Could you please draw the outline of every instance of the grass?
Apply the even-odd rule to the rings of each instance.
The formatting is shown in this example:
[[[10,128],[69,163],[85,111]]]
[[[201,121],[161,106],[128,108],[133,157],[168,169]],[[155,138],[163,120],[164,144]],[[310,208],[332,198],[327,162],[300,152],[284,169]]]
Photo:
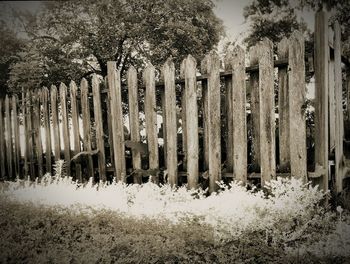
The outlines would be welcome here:
[[[182,188],[175,190],[167,186],[159,187],[150,183],[141,186],[113,184],[108,186],[96,186],[92,185],[80,186],[67,178],[48,177],[39,182],[33,183],[22,181],[7,183],[0,192],[0,263],[7,263],[345,263],[350,262],[350,224],[345,211],[341,222],[338,216],[319,205],[319,201],[325,196],[318,190],[295,180],[288,181],[280,180],[272,182],[269,195],[256,190],[248,191],[236,184],[229,186],[222,186],[222,191],[216,195],[205,197],[202,192],[192,192]]]

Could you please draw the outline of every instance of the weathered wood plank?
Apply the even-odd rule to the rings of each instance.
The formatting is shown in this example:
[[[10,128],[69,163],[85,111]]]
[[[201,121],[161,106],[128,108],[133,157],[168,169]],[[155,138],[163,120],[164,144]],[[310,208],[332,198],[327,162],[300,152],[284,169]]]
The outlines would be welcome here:
[[[236,46],[231,54],[229,63],[230,63],[232,71],[232,79],[231,83],[232,87],[232,94],[230,100],[232,100],[232,111],[231,115],[233,116],[233,163],[233,173],[236,180],[246,184],[247,180],[247,138],[246,115],[246,87],[245,58],[245,52],[240,46]]]
[[[328,119],[329,125],[329,152],[333,151],[335,147],[336,142],[335,144],[336,124],[336,108],[335,93],[334,70],[335,64],[333,55],[330,55],[328,59],[328,97],[329,95],[328,103],[329,115]]]
[[[7,168],[7,179],[13,179],[13,161],[12,154],[13,152],[12,135],[11,123],[10,102],[8,95],[6,95],[5,100],[5,130],[6,138],[5,136],[6,148]]]
[[[112,122],[112,118],[111,114],[107,114],[107,118],[108,134],[109,156],[111,163],[111,167],[115,168],[114,152],[113,143],[113,133]],[[111,113],[111,94],[110,90],[108,86],[108,76],[105,76],[104,81],[105,88],[108,90],[107,95],[106,99],[105,97],[107,109],[107,113]]]
[[[89,94],[88,88],[88,84],[87,79],[83,78],[80,85],[81,95],[82,116],[83,130],[83,150],[86,151],[91,152],[92,148],[91,147],[91,126],[90,111],[90,107],[88,94]],[[90,178],[94,177],[94,173],[93,162],[91,155],[88,155],[87,160],[87,170],[88,178]]]
[[[114,162],[115,166],[115,176],[118,181],[126,182],[126,171],[125,156],[124,133],[123,117],[122,108],[121,87],[120,72],[117,68],[116,63],[112,61],[107,63],[108,75],[108,86],[110,90],[111,96],[111,110],[113,137]]]
[[[159,156],[157,132],[157,120],[156,107],[155,84],[155,70],[154,66],[150,64],[146,68],[143,73],[143,78],[146,89],[145,94],[145,107],[146,127],[146,131],[148,144],[149,158],[149,169],[159,169]],[[153,182],[158,183],[159,179],[157,177],[152,178]]]
[[[176,104],[175,77],[175,67],[173,62],[170,57],[163,66],[162,71],[165,86],[164,90],[164,107],[166,119],[164,130],[166,134],[166,165],[168,178],[168,182],[173,186],[178,184],[178,176],[177,161],[178,163],[177,154],[177,127]]]
[[[40,90],[39,90],[32,92],[33,100],[33,125],[34,137],[35,147],[34,152],[36,157],[38,170],[38,174],[36,176],[42,177],[43,175],[43,152],[42,148],[41,127],[41,111],[40,102],[41,94]]]
[[[315,48],[314,50],[315,54],[314,59],[315,57],[315,159],[316,167],[322,167],[325,172],[321,179],[320,186],[323,190],[328,190],[328,140],[329,136],[328,129],[328,59],[329,55],[328,36],[328,14],[322,10],[316,13],[315,22]]]
[[[259,91],[259,71],[255,71],[250,73],[250,77],[249,82],[251,94],[251,111],[252,147],[252,163],[255,171],[259,170],[260,164],[261,164],[260,157],[260,106],[259,102],[260,98]],[[249,50],[250,58],[250,65],[258,64],[259,56],[259,49],[255,46]]]
[[[76,83],[72,80],[70,83],[70,93],[71,107],[72,125],[72,129],[74,146],[73,155],[74,155],[78,154],[81,150],[80,138],[79,121],[79,111],[78,104],[77,100],[78,90]],[[75,166],[75,175],[76,179],[82,182],[82,178],[81,165],[80,163],[76,163]]]
[[[164,89],[160,91],[161,95],[161,99],[162,117],[162,127],[163,145],[164,165],[166,168],[167,152],[167,132],[165,128],[167,125],[166,126],[167,120],[166,111],[165,94],[165,86]],[[175,83],[174,84],[175,86]]]
[[[181,119],[182,139],[182,143],[183,161],[182,166],[183,170],[187,171],[187,130],[186,111],[186,90],[184,86],[185,85],[181,85],[182,88],[181,93]]]
[[[199,156],[198,127],[198,117],[197,94],[196,69],[196,62],[194,58],[189,54],[182,62],[180,71],[182,76],[185,80],[185,89],[186,93],[185,100],[186,130],[187,169],[188,181],[188,188],[191,189],[196,188],[198,183],[198,160]]]
[[[57,105],[58,100],[57,87],[55,86],[51,86],[51,92],[50,97],[51,103],[52,123],[52,133],[54,141],[54,157],[56,162],[61,159],[60,154],[61,149],[60,138],[59,120],[58,117],[58,103]]]
[[[127,72],[128,95],[129,113],[130,133],[131,141],[140,142],[139,114],[138,95],[138,88],[137,73],[135,68],[132,65]],[[132,149],[132,157],[133,169],[136,170],[141,169],[141,155],[140,151],[136,149]],[[134,179],[133,177],[134,183],[142,184],[142,176],[137,173],[134,173]]]
[[[96,74],[94,74],[92,80],[93,101],[94,109],[94,114],[96,133],[96,139],[97,149],[99,150],[98,157],[99,175],[99,179],[103,182],[105,182],[107,178],[106,177],[106,169],[105,165],[106,165],[105,159],[104,138],[103,126],[102,115],[102,108],[100,94],[100,86],[98,78]]]
[[[259,88],[260,96],[259,94],[260,114],[260,150],[261,172],[262,177],[261,182],[262,186],[263,186],[272,179],[276,179],[275,144],[275,125],[274,80],[273,53],[273,44],[269,39],[265,39],[258,44],[259,52]]]
[[[208,75],[208,129],[209,168],[209,192],[213,192],[217,191],[218,187],[216,182],[221,180],[221,125],[220,118],[221,120],[220,109],[220,63],[218,55],[214,52],[210,52],[206,57],[206,72],[203,73]]]
[[[233,140],[233,121],[235,113],[234,114],[232,106],[233,100],[233,93],[232,78],[232,74],[231,76],[224,79],[225,83],[225,92],[226,90],[225,99],[226,121],[226,134],[227,132],[226,139],[226,167],[228,172],[233,172],[233,159],[234,161],[233,152],[233,147],[234,149]],[[234,70],[232,68],[232,50],[230,50],[226,53],[225,62],[225,70],[226,72]]]
[[[67,88],[65,84],[61,82],[59,89],[60,97],[60,101],[62,117],[63,138],[64,148],[64,157],[66,164],[66,169],[67,175],[71,176],[70,169],[70,157],[71,159],[70,150],[70,140],[69,125],[68,120],[67,99]]]
[[[288,70],[286,67],[278,69],[278,85],[279,89],[278,98],[279,125],[279,161],[280,171],[290,171],[290,124],[289,115],[290,111],[289,106],[289,97],[288,74]],[[279,59],[288,59],[289,48],[289,42],[287,38],[283,38],[278,44],[277,52]]]
[[[14,150],[13,154],[14,158],[14,163],[15,175],[18,179],[20,176],[20,151],[19,132],[19,123],[18,121],[19,117],[18,113],[19,114],[17,110],[18,104],[17,105],[18,100],[16,95],[15,95],[13,96],[12,97],[12,124],[14,136]]]
[[[0,175],[2,179],[4,179],[6,172],[5,155],[5,137],[4,133],[5,129],[5,125],[3,112],[4,106],[4,102],[1,98],[0,100]]]
[[[336,128],[335,141],[335,172],[336,188],[337,192],[341,192],[343,189],[343,179],[345,175],[345,170],[343,162],[344,156],[343,149],[344,129],[344,125],[342,95],[342,86],[341,49],[341,31],[340,26],[338,21],[335,21],[334,26],[334,73],[335,91],[336,113],[336,120],[335,124]]]
[[[307,159],[306,136],[306,126],[305,111],[306,95],[305,72],[305,66],[304,55],[305,51],[303,34],[298,31],[294,31],[289,40],[289,97],[290,135],[293,135],[293,139],[290,145],[290,157],[291,173],[292,177],[300,178],[305,182],[307,182]]]
[[[208,89],[207,80],[205,79],[201,81],[202,91],[202,98],[201,103],[202,101],[203,121],[203,149],[204,165],[204,169],[205,171],[209,170],[209,132],[208,127],[209,121],[208,116],[209,118],[208,107]],[[207,68],[207,61],[206,63],[207,58],[206,57],[202,60],[201,65],[201,71],[202,73],[206,72]]]
[[[42,95],[41,99],[43,107],[43,117],[45,136],[45,145],[46,169],[46,173],[50,173],[51,175],[52,170],[52,166],[51,161],[52,153],[51,136],[50,121],[50,117],[49,96],[49,91],[47,87],[44,87],[42,91]]]

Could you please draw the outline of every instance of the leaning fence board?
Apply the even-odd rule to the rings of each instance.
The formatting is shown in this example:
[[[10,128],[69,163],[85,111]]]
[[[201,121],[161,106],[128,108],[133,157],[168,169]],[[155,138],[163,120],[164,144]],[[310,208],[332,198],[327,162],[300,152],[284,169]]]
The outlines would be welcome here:
[[[164,104],[166,120],[165,127],[163,127],[166,134],[166,142],[167,146],[166,151],[166,163],[167,175],[169,184],[173,185],[177,185],[178,181],[177,160],[177,131],[176,108],[176,103],[175,80],[175,67],[173,61],[169,58],[163,66],[162,72],[164,81]]]
[[[209,134],[208,127],[209,121],[208,116],[209,118],[208,107],[208,84],[206,79],[205,79],[201,81],[202,91],[202,100],[203,124],[203,152],[204,166],[204,170],[207,171],[209,170]],[[207,66],[207,61],[206,63],[207,58],[206,57],[202,60],[201,65],[201,72],[206,72]]]
[[[4,170],[6,170],[5,165],[6,167],[5,160],[5,140],[4,142],[5,137],[4,133],[5,129],[4,124],[3,105],[4,102],[1,98],[0,101],[0,175],[2,179],[4,179],[6,171]]]
[[[293,135],[293,139],[290,145],[290,157],[291,173],[292,177],[301,178],[305,183],[307,180],[307,163],[306,132],[305,106],[306,100],[305,70],[304,51],[304,36],[298,31],[294,31],[289,40],[289,95],[290,135]]]
[[[83,78],[80,85],[81,95],[82,116],[83,132],[83,150],[89,152],[91,152],[92,148],[91,147],[91,130],[90,109],[89,98],[88,96],[89,92],[88,88],[88,84],[87,79]],[[93,161],[91,155],[88,155],[87,160],[87,174],[89,179],[93,177],[94,177]]]
[[[128,69],[127,75],[128,95],[129,113],[130,133],[131,141],[136,142],[140,142],[139,114],[138,96],[137,73],[135,68],[132,66]],[[133,169],[136,171],[141,169],[141,152],[137,149],[132,149],[132,159]],[[134,183],[142,183],[142,176],[137,173],[134,173]]]
[[[341,51],[341,31],[340,26],[338,21],[335,21],[334,26],[334,74],[335,90],[336,112],[336,119],[335,126],[336,124],[335,145],[335,172],[336,188],[337,192],[342,192],[343,188],[344,167],[343,162],[344,155],[343,150],[344,126],[343,120],[342,87]]]
[[[40,100],[41,94],[40,90],[39,90],[32,92],[33,102],[33,124],[34,140],[35,148],[34,146],[34,151],[36,158],[38,170],[37,169],[38,173],[36,176],[41,177],[43,176],[43,159],[42,155],[43,153],[42,149],[41,128],[41,117],[40,112],[41,114],[40,104]]]
[[[111,95],[111,115],[112,119],[113,141],[114,158],[115,170],[115,176],[118,181],[126,182],[126,172],[125,155],[124,134],[123,117],[122,108],[121,87],[120,72],[116,66],[116,62],[111,61],[107,63],[108,77],[108,85]]]
[[[250,103],[251,109],[251,117],[252,143],[252,163],[255,170],[257,170],[260,166],[260,121],[259,88],[259,71],[255,71],[250,73],[250,81],[249,86],[250,84],[251,105]],[[258,64],[259,56],[258,52],[259,52],[258,48],[255,46],[249,50],[250,58],[250,65]]]
[[[325,172],[321,179],[320,186],[323,190],[328,190],[328,113],[328,58],[329,54],[328,37],[328,17],[325,11],[321,10],[316,13],[315,22],[315,163],[315,167],[320,169]]]
[[[7,177],[8,179],[12,179],[13,175],[13,171],[12,152],[13,145],[12,142],[12,134],[11,123],[10,104],[8,95],[6,95],[5,100],[5,131],[6,135],[5,139],[6,143],[6,147],[7,167]]]
[[[216,182],[221,180],[221,143],[220,145],[221,137],[221,132],[220,125],[221,127],[220,116],[220,63],[218,55],[214,52],[210,52],[206,57],[206,68],[204,74],[208,74],[208,92],[207,96],[208,102],[208,138],[209,144],[208,148],[209,152],[209,192],[213,192],[217,190],[218,186]]]
[[[98,78],[96,74],[94,74],[92,80],[93,101],[94,109],[95,128],[96,130],[96,141],[97,149],[99,150],[98,155],[99,178],[102,182],[105,182],[107,178],[106,177],[106,170],[105,166],[106,164],[105,160],[104,137],[102,115],[102,110],[100,92],[100,84]]]
[[[60,101],[62,117],[63,138],[64,148],[64,157],[66,164],[66,172],[70,177],[70,138],[69,129],[67,103],[67,88],[65,84],[61,82],[59,89],[60,97]]]
[[[265,39],[258,44],[259,52],[259,88],[260,96],[259,94],[260,114],[260,150],[261,172],[261,183],[263,187],[266,182],[276,178],[275,157],[275,120],[274,97],[274,75],[273,52],[273,44],[269,39]]]
[[[20,177],[20,168],[19,164],[20,160],[20,152],[19,133],[19,124],[18,119],[19,117],[17,109],[17,104],[18,100],[16,95],[15,95],[13,96],[12,97],[12,123],[14,139],[14,150],[13,154],[14,158],[14,163],[15,175],[17,178]]]
[[[51,165],[52,165],[51,161],[52,151],[51,138],[50,121],[50,117],[49,96],[49,91],[47,87],[44,87],[42,91],[42,95],[41,99],[43,107],[43,117],[45,137],[45,145],[46,169],[46,173],[51,173],[52,171]]]
[[[233,173],[236,180],[242,182],[244,185],[247,181],[247,139],[246,116],[246,84],[245,80],[246,76],[245,71],[245,52],[240,46],[236,46],[231,54],[229,63],[230,63],[232,71],[232,78],[231,82],[232,88],[232,97],[229,99],[232,100],[232,106],[233,126]]]
[[[52,133],[54,141],[54,155],[56,163],[60,158],[60,153],[61,149],[60,142],[60,131],[59,127],[58,110],[58,106],[57,102],[58,100],[57,87],[55,86],[51,86],[51,95],[50,93],[52,119],[52,129],[53,133]]]
[[[159,156],[158,149],[157,126],[156,104],[155,85],[155,70],[154,66],[150,64],[146,68],[143,73],[143,78],[145,86],[146,91],[145,92],[145,107],[146,127],[146,131],[148,144],[149,158],[149,169],[153,170],[157,170],[159,167]],[[158,177],[156,176],[152,178],[155,183],[158,183]]]
[[[71,106],[72,126],[72,130],[74,146],[73,155],[74,155],[78,154],[81,150],[80,138],[79,125],[79,111],[77,99],[78,93],[76,82],[72,81],[70,83],[70,94]],[[82,182],[81,164],[76,162],[75,167],[75,178],[81,182]]]
[[[35,177],[34,165],[33,148],[33,140],[32,119],[32,99],[31,92],[27,90],[25,102],[26,100],[26,113],[25,117],[26,121],[25,135],[26,139],[25,140],[26,144],[26,148],[27,164],[29,164],[30,165],[26,168],[28,169],[28,173],[33,180]]]
[[[279,87],[278,96],[278,102],[279,124],[278,130],[279,132],[279,161],[280,171],[288,171],[290,167],[290,137],[289,114],[290,110],[289,107],[288,72],[288,67],[278,68],[278,89]],[[288,50],[289,42],[287,38],[283,38],[278,44],[277,52],[279,59],[288,59]]]
[[[197,187],[198,181],[198,155],[199,151],[198,140],[198,120],[197,97],[196,66],[196,62],[194,58],[189,54],[183,61],[181,65],[181,74],[185,80],[185,89],[186,93],[185,99],[186,131],[186,147],[187,175],[188,187],[191,189]]]

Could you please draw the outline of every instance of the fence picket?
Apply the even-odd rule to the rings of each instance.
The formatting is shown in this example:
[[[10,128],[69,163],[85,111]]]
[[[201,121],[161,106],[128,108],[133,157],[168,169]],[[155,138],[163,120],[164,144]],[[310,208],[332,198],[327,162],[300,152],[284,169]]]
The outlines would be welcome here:
[[[4,133],[5,129],[5,125],[3,111],[4,102],[1,98],[0,101],[0,174],[1,178],[4,179],[6,173],[5,154],[5,137]]]
[[[121,86],[120,75],[120,71],[116,67],[116,62],[107,62],[108,78],[108,84],[109,90],[111,94],[111,110],[113,137],[114,162],[115,166],[115,176],[118,181],[126,182],[126,171],[125,156],[124,133],[123,116],[122,109]]]
[[[304,41],[303,35],[300,32],[294,31],[289,40],[289,92],[290,124],[290,135],[293,135],[293,142],[290,146],[290,154],[291,176],[303,179],[305,183],[307,180],[307,163],[306,132],[305,110],[306,89],[305,80]]]
[[[182,139],[182,148],[183,156],[182,167],[185,172],[187,169],[187,130],[186,111],[186,90],[184,86],[182,84],[181,97],[181,119]]]
[[[182,62],[180,71],[182,76],[185,80],[185,98],[186,132],[186,147],[187,175],[188,187],[191,189],[197,187],[198,181],[198,158],[199,153],[198,138],[198,117],[197,94],[196,69],[196,62],[194,58],[189,54]]]
[[[232,71],[231,87],[232,93],[230,100],[232,100],[232,110],[233,122],[232,126],[233,130],[233,171],[234,177],[237,181],[241,181],[244,185],[247,181],[247,139],[246,116],[246,87],[245,76],[246,78],[245,69],[245,54],[244,50],[240,46],[236,46],[232,52],[229,63],[230,63]]]
[[[12,97],[12,124],[14,136],[14,150],[13,154],[14,158],[14,163],[15,175],[18,179],[20,176],[20,163],[19,165],[20,159],[20,152],[19,133],[19,124],[18,119],[19,117],[17,109],[17,101],[18,103],[17,96],[15,95],[13,96]]]
[[[207,88],[208,92],[207,96],[208,102],[208,130],[209,170],[209,192],[213,192],[217,190],[218,186],[216,182],[221,180],[221,135],[220,108],[220,63],[218,55],[214,52],[210,52],[206,57],[206,68],[204,74],[208,74],[208,86]]]
[[[259,52],[259,91],[260,93],[259,97],[260,111],[260,150],[261,172],[261,183],[263,187],[266,182],[276,178],[275,157],[275,125],[274,92],[274,75],[273,52],[273,44],[269,39],[265,39],[258,44]]]
[[[203,150],[204,166],[204,170],[207,171],[209,170],[209,133],[208,126],[209,122],[208,103],[208,83],[206,79],[201,82],[202,90],[202,101],[203,121]],[[206,63],[207,58],[206,57],[202,60],[201,65],[201,72],[206,72],[207,66],[207,61]]]
[[[45,148],[46,168],[46,173],[50,173],[51,175],[52,170],[51,165],[52,161],[51,160],[52,152],[51,139],[50,118],[50,114],[49,95],[49,91],[47,87],[44,87],[42,91],[42,95],[41,99],[43,107],[43,117],[45,136]]]
[[[90,108],[88,93],[89,95],[88,83],[87,81],[84,77],[81,81],[80,85],[81,95],[82,116],[83,130],[83,150],[89,152],[91,152],[92,148],[91,147],[91,129]],[[93,160],[91,155],[88,155],[87,160],[87,174],[89,179],[94,176]]]
[[[149,169],[154,170],[159,170],[159,156],[157,130],[157,120],[156,107],[155,84],[155,70],[154,66],[150,64],[146,68],[143,73],[143,78],[146,89],[145,94],[145,107],[146,127],[146,131],[148,144],[149,158]],[[157,174],[152,177],[153,182],[158,183],[159,179]]]
[[[68,120],[67,99],[67,88],[65,84],[61,82],[59,89],[60,96],[60,100],[62,119],[63,136],[64,152],[64,157],[66,164],[66,171],[67,175],[71,176],[70,171],[70,143],[69,124]]]
[[[41,128],[41,111],[40,102],[41,94],[40,90],[37,90],[32,93],[33,103],[33,124],[34,140],[35,148],[34,146],[34,151],[36,158],[38,171],[38,175],[35,175],[41,177],[43,176],[43,159],[42,154],[43,150],[42,149]]]
[[[94,109],[94,114],[96,133],[96,144],[98,151],[99,149],[98,156],[99,178],[103,183],[107,180],[106,175],[106,170],[105,166],[106,164],[105,160],[104,137],[102,115],[102,110],[100,92],[100,84],[98,78],[96,74],[94,74],[92,80],[93,101]]]
[[[336,128],[335,141],[335,172],[336,188],[337,192],[341,192],[343,190],[344,166],[343,162],[344,156],[343,149],[344,127],[342,96],[342,87],[341,50],[341,31],[340,26],[338,21],[335,21],[334,26],[334,58],[335,66],[334,64],[335,84],[335,90],[336,112],[336,120],[335,124]]]
[[[324,190],[328,190],[328,141],[329,137],[328,128],[328,59],[329,55],[328,36],[328,17],[325,11],[321,10],[316,13],[315,22],[315,89],[315,169],[319,168],[324,172],[320,179],[314,182],[320,184],[320,187]]]
[[[127,73],[128,95],[129,113],[130,133],[131,141],[136,142],[140,142],[139,118],[138,92],[137,79],[137,73],[135,68],[131,66]],[[133,169],[136,170],[141,169],[141,155],[140,151],[136,149],[132,149],[132,157]],[[135,171],[133,177],[134,183],[142,183],[142,175],[136,172]]]
[[[173,62],[171,58],[168,59],[163,66],[162,71],[163,76],[164,80],[164,107],[166,119],[165,126],[163,127],[163,131],[166,135],[166,167],[167,171],[168,181],[172,186],[177,185],[178,181],[177,158],[177,128],[176,103],[175,80],[175,67]]]
[[[278,69],[278,85],[279,89],[278,96],[278,101],[279,123],[279,163],[281,171],[289,171],[290,167],[290,140],[289,111],[290,113],[289,104],[289,96],[288,75],[288,71],[287,67]],[[279,59],[288,59],[288,52],[289,42],[287,38],[283,38],[278,44],[277,52]]]
[[[12,179],[13,175],[13,163],[12,156],[13,150],[12,137],[11,120],[10,115],[11,117],[10,110],[11,112],[10,107],[9,97],[10,96],[6,95],[5,100],[5,131],[6,135],[5,140],[6,144],[6,148],[7,168],[7,179]]]
[[[61,150],[60,141],[60,132],[59,125],[58,110],[58,106],[57,102],[58,100],[57,87],[55,86],[51,86],[51,98],[50,96],[51,102],[52,124],[52,128],[54,141],[54,157],[56,162],[61,159],[60,154]]]
[[[76,83],[73,81],[71,81],[69,87],[70,85],[70,94],[71,106],[72,126],[72,130],[74,146],[73,155],[74,155],[78,154],[81,150],[80,138],[79,125],[79,111],[77,99],[78,93],[78,89]],[[81,182],[82,182],[82,178],[81,165],[79,162],[75,164],[75,178]]]

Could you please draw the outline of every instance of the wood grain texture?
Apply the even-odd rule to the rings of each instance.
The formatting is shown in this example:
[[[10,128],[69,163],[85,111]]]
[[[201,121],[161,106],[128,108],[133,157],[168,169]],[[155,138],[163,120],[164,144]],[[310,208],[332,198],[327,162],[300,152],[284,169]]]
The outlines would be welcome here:
[[[18,99],[16,95],[13,95],[12,98],[11,102],[12,106],[12,124],[13,130],[14,146],[13,150],[14,150],[13,154],[14,158],[14,165],[15,177],[18,178],[21,176],[20,169],[20,146],[19,127],[19,122],[18,103]]]
[[[40,105],[41,91],[37,90],[32,93],[33,103],[33,127],[35,147],[34,152],[36,157],[37,163],[37,168],[38,168],[36,177],[42,177],[43,175],[43,151],[42,146],[41,125],[41,103]]]
[[[58,103],[57,105],[58,100],[57,87],[55,86],[51,86],[51,92],[50,96],[51,102],[52,124],[52,133],[54,141],[54,149],[53,147],[55,161],[57,161],[61,159],[60,155],[61,149],[59,122],[58,115]]]
[[[71,176],[70,169],[70,161],[71,157],[70,152],[70,141],[69,124],[68,119],[67,98],[67,88],[65,84],[61,82],[59,89],[60,97],[61,115],[62,119],[63,137],[64,155],[64,159],[66,163],[66,171],[67,175]]]
[[[12,134],[11,122],[10,105],[10,100],[8,95],[6,95],[5,100],[5,131],[6,153],[7,173],[7,178],[8,180],[13,179],[13,162],[12,155],[13,151]]]
[[[51,137],[50,120],[50,116],[49,91],[47,87],[44,87],[42,91],[41,104],[42,102],[43,110],[43,125],[45,133],[45,147],[46,169],[46,173],[52,173],[52,160],[51,162],[52,156],[52,148]]]
[[[5,137],[4,133],[5,129],[4,116],[3,111],[4,107],[4,103],[3,99],[0,99],[0,175],[3,180],[5,177],[6,172],[5,155],[5,147],[6,149],[5,142]]]

